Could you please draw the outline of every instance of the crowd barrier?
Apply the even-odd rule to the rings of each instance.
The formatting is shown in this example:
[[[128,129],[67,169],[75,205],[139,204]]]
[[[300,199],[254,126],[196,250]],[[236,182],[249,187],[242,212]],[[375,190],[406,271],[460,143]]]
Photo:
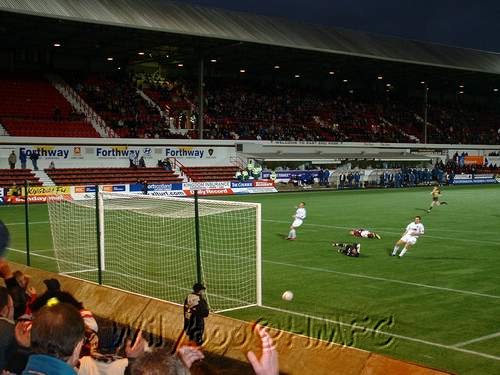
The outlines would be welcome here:
[[[226,181],[196,182],[161,184],[148,184],[147,189],[147,194],[157,196],[166,196],[189,197],[194,195],[194,191],[197,190],[200,196],[223,195],[235,195],[277,192],[274,182],[270,180],[250,180],[248,181]],[[81,186],[65,186],[29,187],[27,192],[29,203],[46,203],[49,196],[54,195],[59,195],[61,199],[74,200],[89,199],[95,196],[95,185],[85,185]],[[0,203],[9,204],[23,204],[25,201],[25,190],[23,186],[15,189],[4,189],[0,188]],[[101,187],[103,191],[128,193],[137,194],[144,194],[145,188],[143,184],[106,184]]]

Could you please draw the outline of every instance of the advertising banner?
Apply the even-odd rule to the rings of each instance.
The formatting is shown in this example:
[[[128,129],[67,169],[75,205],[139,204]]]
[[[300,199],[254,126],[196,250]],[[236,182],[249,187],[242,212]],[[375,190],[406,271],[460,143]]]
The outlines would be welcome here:
[[[486,175],[475,175],[474,177],[470,174],[466,174],[464,175],[456,175],[453,181],[454,186],[455,185],[480,184],[487,184],[498,183],[498,179],[493,175],[490,174]]]
[[[253,186],[256,187],[274,187],[274,181],[270,180],[253,180]]]
[[[26,199],[22,196],[7,196],[5,197],[4,198],[5,204],[24,204]],[[33,203],[47,203],[47,202],[49,195],[39,195],[35,196],[28,196],[28,201],[30,204]],[[66,195],[63,195],[65,196],[59,195],[60,199],[72,199],[70,194]]]
[[[484,156],[466,156],[465,155],[464,160],[465,165],[476,165],[480,166],[484,165]]]
[[[31,196],[44,196],[58,194],[70,194],[70,186],[39,186],[33,187],[28,187],[28,195]],[[24,186],[22,189],[24,195]]]
[[[319,170],[303,171],[305,170],[288,170],[286,171],[280,171],[276,172],[277,176],[276,181],[281,182],[287,183],[291,180],[303,180],[301,179],[309,180],[312,178],[319,178]],[[270,172],[266,171],[262,173],[262,179],[270,179]]]
[[[217,159],[217,148],[201,147],[193,147],[183,146],[179,147],[171,146],[165,149],[165,155],[167,158],[171,157],[179,159],[182,162],[187,159]]]
[[[129,159],[138,160],[141,156],[145,159],[151,159],[153,156],[153,150],[151,147],[117,146],[101,146],[95,148],[95,156],[99,159]]]
[[[28,188],[28,203],[47,203],[47,196],[60,195],[69,198],[71,193],[71,188],[68,186],[34,186]],[[5,204],[23,204],[25,200],[24,196],[25,194],[25,187],[20,186],[15,189],[6,189],[6,195],[4,198]]]
[[[220,195],[234,195],[234,191],[230,188],[212,188],[210,189],[196,189],[198,190],[198,194],[199,196]],[[186,196],[194,196],[194,190],[186,189],[185,188],[184,192]]]
[[[231,188],[250,188],[254,186],[253,181],[246,181],[242,182],[236,181],[238,182],[233,181],[232,183],[231,181]]]
[[[148,184],[148,192],[155,192],[176,191],[182,191],[183,187],[183,183],[174,183],[170,184]],[[131,192],[141,192],[142,194],[143,189],[143,185],[141,184],[131,184],[129,190]]]
[[[31,155],[34,153],[38,154],[39,159],[56,160],[65,160],[69,159],[73,157],[75,151],[73,147],[63,146],[38,145],[36,146],[30,146],[20,147],[19,153],[24,152],[26,155],[29,162],[29,160]]]
[[[210,181],[206,182],[191,182],[183,183],[183,190],[194,190],[215,189],[220,189],[231,188],[231,182],[229,181]]]

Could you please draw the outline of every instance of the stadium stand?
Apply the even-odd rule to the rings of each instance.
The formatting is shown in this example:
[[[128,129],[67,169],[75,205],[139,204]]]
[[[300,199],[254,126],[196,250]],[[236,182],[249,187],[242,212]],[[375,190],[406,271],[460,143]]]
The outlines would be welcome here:
[[[0,187],[10,188],[14,184],[19,185],[23,185],[27,181],[32,186],[41,186],[42,184],[38,177],[35,176],[31,169],[0,169]]]
[[[194,182],[211,181],[225,181],[234,180],[236,171],[240,168],[233,166],[207,167],[187,167],[183,166],[185,167],[181,167],[181,172],[185,174],[188,178]]]
[[[60,93],[46,80],[34,74],[21,74],[0,77],[0,111],[1,123],[10,136],[63,137],[99,137],[99,135],[90,124],[82,120],[82,116],[74,112],[72,107]]]
[[[174,183],[183,181],[172,171],[167,171],[161,168],[71,168],[60,168],[56,169],[44,169],[48,176],[58,185],[102,184],[131,183],[146,180],[150,183]]]
[[[422,142],[424,136],[421,103],[413,99],[366,97],[310,88],[300,88],[284,83],[263,84],[249,81],[237,82],[220,79],[207,81],[204,138],[217,140],[230,139],[254,140],[295,141],[379,142],[414,143]],[[197,120],[196,98],[190,89],[194,84],[187,81],[156,81],[146,74],[141,78],[118,75],[95,74],[82,78],[71,78],[74,88],[121,138],[198,138],[194,124]],[[5,130],[12,136],[60,137],[100,137],[94,128],[73,111],[69,103],[46,81],[32,74],[0,78],[0,117]],[[428,141],[432,143],[481,144],[496,144],[500,142],[500,114],[492,109],[484,109],[465,104],[436,103],[428,106]],[[149,98],[149,102],[139,94],[138,88]],[[45,95],[33,95],[41,91]]]
[[[137,138],[153,138],[157,134],[163,138],[175,138],[170,133],[167,125],[160,115],[158,109],[151,105],[143,98],[139,94],[136,87],[131,80],[126,77],[103,75],[91,75],[87,77],[79,79],[74,78],[72,79],[75,90],[82,96],[105,121],[120,137]]]

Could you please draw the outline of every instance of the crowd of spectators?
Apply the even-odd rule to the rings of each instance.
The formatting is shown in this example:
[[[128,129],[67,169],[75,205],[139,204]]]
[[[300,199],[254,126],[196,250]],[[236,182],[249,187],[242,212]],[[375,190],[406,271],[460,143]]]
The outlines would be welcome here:
[[[0,372],[5,375],[14,374],[43,374],[47,375],[74,374],[88,375],[103,374],[130,374],[134,375],[173,374],[191,374],[190,369],[204,357],[201,347],[192,341],[184,341],[173,348],[157,347],[148,341],[149,336],[145,332],[128,330],[129,334],[117,334],[114,329],[102,327],[99,319],[71,294],[64,290],[57,279],[44,279],[45,289],[40,296],[30,284],[30,278],[21,271],[12,272],[10,266],[4,259],[0,257],[0,274],[4,280],[5,286],[0,286]],[[256,326],[255,333],[260,336],[263,349],[261,357],[257,358],[253,352],[248,352],[248,359],[256,374],[267,375],[277,375],[279,371],[277,352],[266,329],[261,326]]]
[[[221,79],[207,79],[205,90],[204,139],[226,139],[292,141],[382,142],[413,143],[424,142],[424,126],[422,103],[394,98],[364,98],[349,94],[276,83],[266,83]],[[106,122],[111,127],[122,137],[155,138],[197,138],[198,101],[193,89],[194,84],[183,80],[168,80],[157,74],[137,73],[133,76],[92,76],[74,81],[75,88]],[[431,103],[428,108],[427,139],[429,143],[474,144],[496,144],[500,142],[500,114],[490,110],[486,111],[465,105],[452,104],[440,105]],[[138,93],[138,89],[142,90],[153,102],[147,100]]]
[[[84,79],[74,79],[74,85],[75,89],[87,102],[119,136],[131,138],[183,138],[182,134],[175,134],[171,132],[170,126],[165,116],[161,115],[157,107],[144,99],[137,91],[137,81],[134,81],[129,78],[105,76],[90,76]]]

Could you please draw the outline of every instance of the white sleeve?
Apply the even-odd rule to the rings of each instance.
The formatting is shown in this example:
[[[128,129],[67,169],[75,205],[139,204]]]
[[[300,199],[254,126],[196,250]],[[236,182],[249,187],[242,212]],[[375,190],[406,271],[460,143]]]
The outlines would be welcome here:
[[[306,215],[305,214],[305,210],[301,209],[298,209],[296,212],[295,218],[303,220],[304,219]]]

